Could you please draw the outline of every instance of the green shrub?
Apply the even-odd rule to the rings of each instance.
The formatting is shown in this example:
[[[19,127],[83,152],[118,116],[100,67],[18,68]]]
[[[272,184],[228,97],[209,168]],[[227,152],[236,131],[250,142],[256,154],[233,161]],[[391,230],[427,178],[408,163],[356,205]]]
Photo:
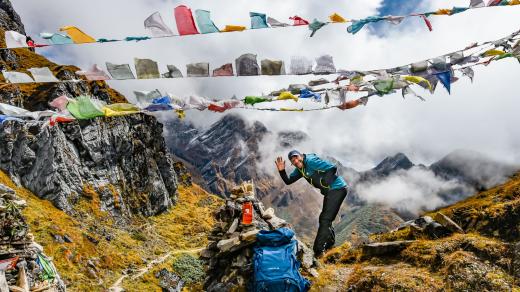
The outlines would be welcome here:
[[[203,266],[201,261],[193,256],[188,254],[183,254],[174,260],[173,264],[173,268],[178,274],[181,278],[183,280],[187,283],[191,283],[198,282],[202,281],[204,277],[204,271]]]

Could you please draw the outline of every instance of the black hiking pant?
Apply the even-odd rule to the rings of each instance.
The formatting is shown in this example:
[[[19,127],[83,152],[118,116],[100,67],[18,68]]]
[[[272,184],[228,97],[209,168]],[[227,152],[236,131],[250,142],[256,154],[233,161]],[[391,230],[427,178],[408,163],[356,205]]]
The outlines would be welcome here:
[[[317,234],[314,243],[313,248],[316,258],[324,253],[323,252],[329,249],[334,245],[335,241],[335,235],[332,223],[336,217],[339,211],[342,204],[348,193],[348,188],[343,188],[341,189],[327,191],[329,192],[325,195],[324,195],[322,211],[319,217],[319,226]]]

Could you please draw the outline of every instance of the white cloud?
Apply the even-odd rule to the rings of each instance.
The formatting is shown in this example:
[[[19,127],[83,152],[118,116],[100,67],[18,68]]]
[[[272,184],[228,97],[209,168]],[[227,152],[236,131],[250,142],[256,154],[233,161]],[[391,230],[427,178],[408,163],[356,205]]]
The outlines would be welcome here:
[[[454,85],[451,97],[440,86],[433,97],[426,94],[427,102],[410,99],[403,101],[399,94],[370,99],[368,107],[344,112],[338,110],[308,113],[283,113],[240,111],[247,119],[263,121],[270,130],[290,129],[306,131],[312,139],[302,147],[305,152],[326,153],[359,170],[371,167],[385,156],[398,151],[404,152],[415,161],[430,163],[456,148],[471,149],[511,162],[520,162],[520,119],[516,89],[520,68],[519,63],[510,58],[476,70],[475,84],[463,78]],[[131,63],[134,57],[151,58],[158,61],[163,68],[169,63],[182,67],[189,62],[210,61],[212,69],[233,60],[245,52],[257,53],[260,58],[276,58],[287,60],[295,54],[313,57],[326,53],[333,55],[337,67],[353,69],[370,69],[385,68],[409,63],[463,48],[472,42],[497,39],[520,28],[519,6],[475,10],[452,16],[432,18],[434,30],[429,33],[420,18],[407,20],[400,26],[390,26],[384,37],[375,36],[366,29],[355,35],[347,34],[345,25],[328,25],[310,39],[307,28],[292,28],[276,30],[264,30],[155,40],[146,42],[97,45],[67,46],[54,51],[50,49],[41,49],[59,63],[72,63],[82,67],[95,63],[102,64],[106,61],[118,63]],[[168,24],[174,28],[173,9],[180,1],[148,1],[102,0],[80,1],[57,0],[35,1],[13,0],[13,5],[20,14],[28,32],[33,36],[42,31],[56,31],[61,25],[76,25],[96,37],[120,37],[145,34],[142,23],[147,16],[159,10]],[[335,11],[347,17],[358,18],[375,14],[382,0],[354,0],[341,2],[289,0],[270,0],[244,1],[221,0],[217,1],[186,1],[182,3],[193,8],[209,9],[217,25],[234,24],[249,25],[248,11],[264,12],[282,21],[295,14],[310,19],[314,17],[323,19]],[[285,87],[289,84],[309,81],[309,77],[269,77],[211,78],[147,81],[111,81],[110,85],[130,96],[133,90],[150,90],[155,88],[180,95],[198,94],[213,97],[243,96],[265,92]],[[189,112],[190,118],[200,125],[206,125],[220,118],[220,114]],[[447,5],[437,1],[427,0],[422,2],[425,10],[433,10]],[[467,6],[469,1],[458,0],[449,2],[449,6]],[[284,153],[272,153],[272,158]]]
[[[356,185],[356,190],[360,195],[362,199],[370,203],[383,203],[402,211],[408,211],[417,214],[425,210],[431,210],[444,205],[444,200],[440,197],[437,194],[460,187],[464,189],[464,186],[455,181],[446,181],[436,176],[432,171],[415,167],[405,171],[400,171],[376,183],[360,184]],[[466,193],[471,193],[471,189],[465,188]]]

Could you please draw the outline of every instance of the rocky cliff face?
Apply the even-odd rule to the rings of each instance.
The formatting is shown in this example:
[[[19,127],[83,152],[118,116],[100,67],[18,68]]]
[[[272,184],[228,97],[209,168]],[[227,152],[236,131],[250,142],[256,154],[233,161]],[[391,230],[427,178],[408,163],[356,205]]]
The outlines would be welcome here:
[[[144,115],[134,115],[114,119],[104,118],[61,125],[56,127],[46,127],[41,123],[4,123],[0,128],[0,167],[18,182],[39,196],[51,201],[60,209],[70,211],[81,195],[88,196],[89,191],[96,191],[100,196],[102,210],[118,215],[141,214],[147,216],[158,214],[166,210],[175,202],[177,182],[172,160],[166,150],[162,134],[162,126],[152,117]]]
[[[177,178],[171,157],[166,149],[162,133],[162,126],[153,116],[133,115],[124,117],[102,118],[49,127],[40,122],[28,122],[24,123],[8,122],[0,126],[0,169],[5,171],[18,183],[24,186],[42,198],[49,200],[57,207],[68,212],[72,212],[73,206],[81,196],[91,196],[93,192],[100,196],[100,208],[121,219],[133,214],[139,214],[147,216],[158,214],[168,209],[176,200]],[[0,92],[0,102],[22,107],[30,111],[50,109],[48,102],[61,95],[72,97],[83,95],[91,95],[108,103],[125,102],[125,97],[112,89],[104,82],[63,83],[5,84]],[[59,79],[81,79],[73,73],[79,68],[59,65],[28,49],[0,50],[0,65],[2,69],[23,72],[32,67],[49,67]],[[24,28],[20,18],[9,1],[0,1],[0,35],[4,36],[4,30],[13,30],[24,33]],[[2,45],[4,40],[0,37]]]

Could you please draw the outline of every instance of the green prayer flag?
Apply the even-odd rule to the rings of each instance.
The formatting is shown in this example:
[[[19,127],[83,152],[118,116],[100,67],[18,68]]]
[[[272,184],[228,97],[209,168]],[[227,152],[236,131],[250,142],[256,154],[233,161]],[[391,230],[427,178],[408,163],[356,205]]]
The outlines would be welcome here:
[[[92,100],[89,96],[80,96],[76,99],[73,99],[68,102],[67,108],[72,115],[77,119],[90,119],[101,116],[104,116],[104,113],[102,109],[101,101],[96,100]]]
[[[246,96],[244,100],[245,105],[246,104],[253,105],[257,103],[260,103],[270,101],[270,99],[269,98],[253,96]]]

